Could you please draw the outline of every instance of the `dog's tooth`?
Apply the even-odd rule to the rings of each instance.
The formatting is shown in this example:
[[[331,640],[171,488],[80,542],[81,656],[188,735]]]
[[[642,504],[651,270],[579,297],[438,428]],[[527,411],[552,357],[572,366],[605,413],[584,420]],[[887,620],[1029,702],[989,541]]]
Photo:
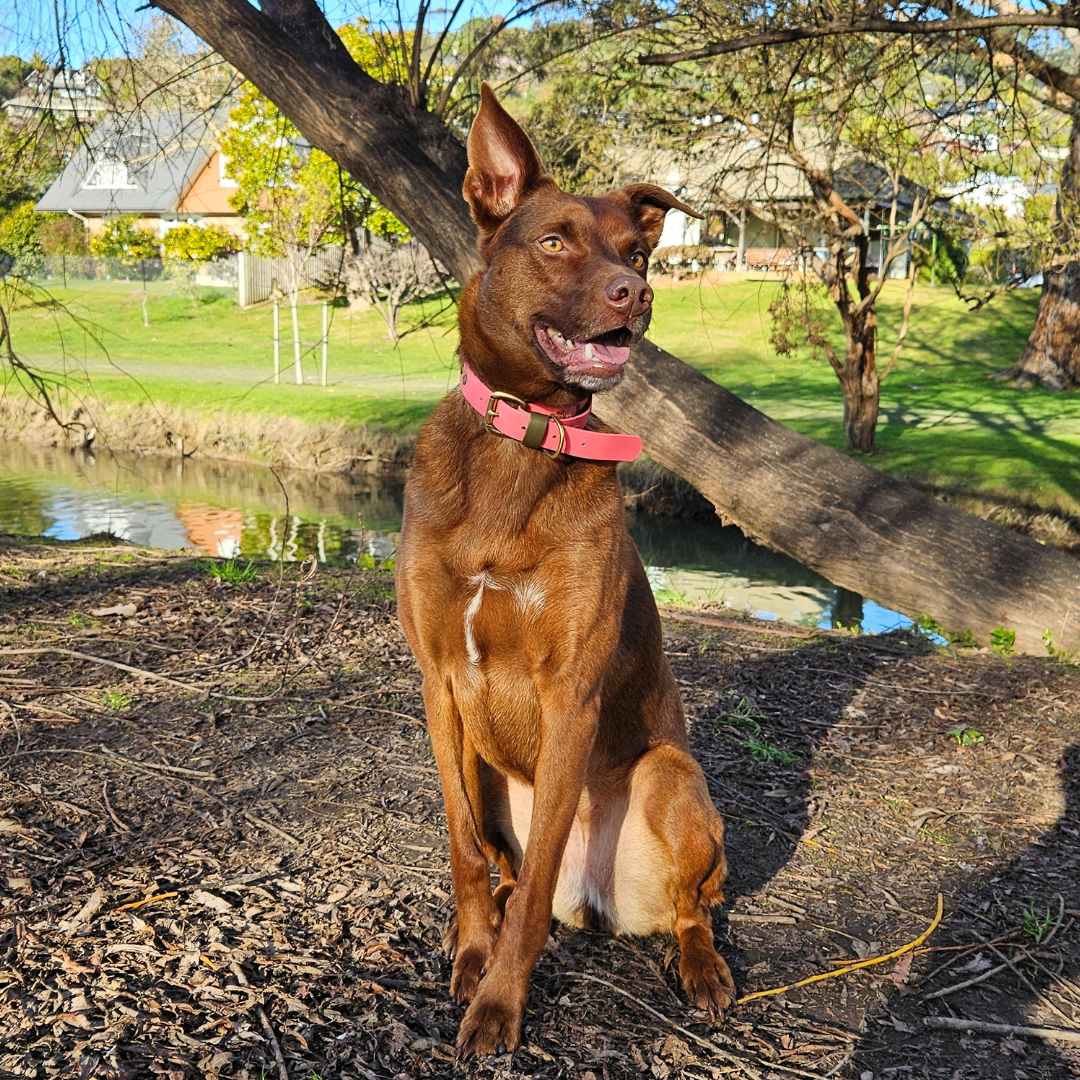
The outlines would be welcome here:
[[[577,347],[575,342],[571,339],[567,339],[565,344],[566,344],[567,349],[572,350]]]
[[[586,360],[593,360],[594,356],[592,343],[586,343],[584,346],[584,356]]]

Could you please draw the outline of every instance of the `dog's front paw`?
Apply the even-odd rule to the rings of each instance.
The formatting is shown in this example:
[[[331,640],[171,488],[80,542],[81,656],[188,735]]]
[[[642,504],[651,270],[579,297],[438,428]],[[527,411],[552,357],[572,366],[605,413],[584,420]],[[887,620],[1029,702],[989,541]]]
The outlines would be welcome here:
[[[455,955],[451,979],[451,994],[456,1002],[461,1003],[472,1001],[476,994],[490,957],[491,950],[473,945],[460,948]]]
[[[459,1030],[457,1041],[457,1053],[462,1059],[491,1055],[504,1051],[512,1051],[518,1046],[524,1006],[517,1003],[516,995],[505,995],[497,991],[488,991],[486,984],[466,1012]]]
[[[735,1005],[736,997],[735,985],[730,971],[726,963],[715,951],[711,944],[683,948],[680,963],[680,974],[687,997],[693,1006],[707,1013],[712,1021],[721,1021],[728,1010]]]

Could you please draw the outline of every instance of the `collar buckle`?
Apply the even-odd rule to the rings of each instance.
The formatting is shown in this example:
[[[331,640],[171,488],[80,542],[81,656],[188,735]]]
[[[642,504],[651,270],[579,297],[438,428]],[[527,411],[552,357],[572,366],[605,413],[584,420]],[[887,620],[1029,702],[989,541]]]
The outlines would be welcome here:
[[[498,406],[500,401],[505,401],[512,405],[527,411],[527,404],[521,399],[509,393],[498,391],[492,391],[484,416],[484,428],[490,434],[506,437],[493,426],[498,414]]]

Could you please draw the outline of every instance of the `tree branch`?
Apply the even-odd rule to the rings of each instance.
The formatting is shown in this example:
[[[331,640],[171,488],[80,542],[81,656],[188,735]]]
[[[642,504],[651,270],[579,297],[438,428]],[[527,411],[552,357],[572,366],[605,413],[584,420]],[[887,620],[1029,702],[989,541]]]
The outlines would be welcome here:
[[[990,18],[974,16],[954,16],[938,19],[902,21],[894,19],[876,18],[848,21],[833,19],[820,24],[782,28],[711,43],[698,48],[675,53],[649,54],[638,57],[639,64],[664,66],[747,50],[753,48],[835,36],[870,33],[917,36],[956,32],[976,33],[987,38],[1004,27],[1080,28],[1080,12],[1075,13],[1069,5],[1052,14],[1019,11]]]
[[[441,118],[445,115],[453,91],[458,82],[468,73],[478,58],[494,38],[500,34],[514,22],[544,7],[551,5],[556,0],[538,0],[538,2],[519,10],[507,18],[497,16],[493,17],[490,28],[483,34],[463,60],[458,65],[433,112],[437,116]]]
[[[996,32],[987,40],[993,52],[1005,54],[1014,60],[1023,72],[1045,85],[1052,91],[1065,93],[1075,100],[1080,98],[1080,76],[1067,71],[1036,53],[1012,35]]]

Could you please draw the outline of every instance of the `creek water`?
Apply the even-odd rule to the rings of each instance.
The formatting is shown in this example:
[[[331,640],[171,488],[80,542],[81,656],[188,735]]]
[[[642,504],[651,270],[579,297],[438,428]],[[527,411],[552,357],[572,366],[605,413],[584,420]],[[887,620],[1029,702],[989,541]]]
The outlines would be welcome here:
[[[403,483],[380,476],[342,476],[292,472],[275,473],[265,467],[224,461],[61,450],[0,441],[0,532],[71,539],[107,532],[139,544],[168,549],[187,549],[221,557],[299,560],[313,555],[322,562],[376,565],[392,558],[400,531]],[[719,523],[628,513],[627,522],[658,600],[672,602],[719,602],[736,611],[812,625],[861,627],[864,631],[878,632],[909,624],[911,620],[834,585],[795,561],[751,542],[736,529]]]

